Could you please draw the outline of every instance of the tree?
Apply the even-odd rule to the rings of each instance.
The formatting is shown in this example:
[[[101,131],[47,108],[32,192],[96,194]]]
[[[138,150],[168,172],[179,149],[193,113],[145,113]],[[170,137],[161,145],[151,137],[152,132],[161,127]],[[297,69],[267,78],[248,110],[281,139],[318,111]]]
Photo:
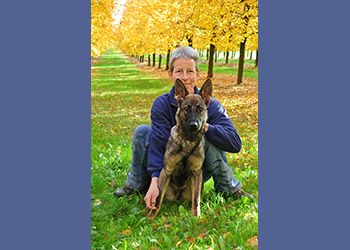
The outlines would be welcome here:
[[[170,56],[170,50],[168,50],[166,62],[166,66],[165,70],[169,70],[169,66]]]
[[[158,68],[161,69],[162,55],[161,53],[159,56],[159,61]]]
[[[251,38],[253,39],[257,37],[257,35],[258,1],[256,0],[240,0],[237,10],[238,15],[239,19],[238,19],[241,24],[239,28],[239,34],[241,37],[240,48],[239,65],[237,79],[237,84],[242,84],[243,80],[244,58],[245,49],[246,45],[247,38]]]
[[[214,59],[215,45],[211,44],[210,45],[209,55],[208,70],[208,78],[212,78],[213,76],[213,63]]]
[[[239,63],[237,79],[237,84],[242,84],[243,75],[244,63],[245,51],[245,47],[246,39],[242,42],[241,42],[240,46]]]
[[[113,0],[91,0],[91,56],[99,56],[105,51],[113,47],[113,41],[116,37],[116,32],[114,24],[114,20],[113,15],[117,10]]]
[[[213,48],[222,51],[238,51],[244,42],[244,48],[253,51],[258,49],[257,29],[258,19],[258,0],[232,0],[228,1],[222,0],[161,0],[128,0],[126,4],[122,21],[117,29],[116,44],[118,48],[128,54],[132,54],[137,56],[158,54],[159,55],[167,54],[167,65],[166,69],[168,69],[168,59],[171,52],[180,45],[188,45],[198,50],[211,50],[209,54],[214,53]],[[209,56],[208,69],[208,78],[213,76],[213,64],[214,57]],[[239,79],[243,74],[243,64],[241,63],[242,70]]]

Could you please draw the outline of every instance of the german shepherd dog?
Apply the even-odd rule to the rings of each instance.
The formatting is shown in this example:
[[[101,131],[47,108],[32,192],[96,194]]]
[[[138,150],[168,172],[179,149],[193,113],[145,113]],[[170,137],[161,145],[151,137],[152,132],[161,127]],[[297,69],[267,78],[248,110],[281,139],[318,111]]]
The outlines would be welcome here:
[[[200,197],[203,187],[202,165],[204,160],[204,148],[205,140],[203,135],[207,116],[207,109],[212,97],[212,83],[210,79],[206,80],[198,94],[189,94],[182,81],[178,78],[175,83],[175,98],[178,103],[178,109],[176,115],[176,120],[177,124],[171,129],[170,136],[166,146],[166,150],[163,162],[163,166],[158,181],[159,195],[156,200],[156,209],[151,211],[148,216],[152,221],[159,212],[164,197],[169,200],[188,199],[192,199],[192,216],[200,217]]]

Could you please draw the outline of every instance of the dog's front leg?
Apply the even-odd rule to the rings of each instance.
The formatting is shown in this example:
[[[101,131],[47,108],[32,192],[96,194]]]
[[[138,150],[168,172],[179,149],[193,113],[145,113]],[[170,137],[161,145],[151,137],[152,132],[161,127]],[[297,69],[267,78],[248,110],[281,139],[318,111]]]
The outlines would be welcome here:
[[[192,215],[196,217],[199,217],[200,215],[200,198],[202,189],[202,185],[203,179],[202,170],[198,171],[200,172],[194,174],[191,178],[191,182],[192,200]]]
[[[161,171],[159,176],[158,183],[159,194],[156,200],[156,208],[155,210],[151,210],[148,216],[150,219],[152,221],[158,213],[160,209],[170,181],[170,178],[176,167],[179,162],[181,162],[184,157],[181,153],[180,151],[181,147],[177,142],[171,135],[169,139],[170,140],[168,140],[165,153],[163,162],[164,166]],[[172,135],[176,131],[176,127],[173,127],[171,131]]]
[[[151,210],[147,217],[149,217],[151,221],[155,218],[159,211],[161,207],[162,202],[168,186],[170,181],[170,175],[167,175],[165,169],[162,169],[158,180],[158,184],[159,194],[156,200],[156,208],[155,210]]]

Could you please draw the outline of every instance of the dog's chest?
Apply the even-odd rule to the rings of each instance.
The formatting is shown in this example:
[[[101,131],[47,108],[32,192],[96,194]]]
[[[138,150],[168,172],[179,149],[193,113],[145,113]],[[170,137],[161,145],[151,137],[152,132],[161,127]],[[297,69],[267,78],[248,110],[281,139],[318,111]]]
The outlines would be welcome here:
[[[200,143],[202,135],[199,135],[198,140],[193,141],[187,140],[183,137],[181,132],[178,132],[176,125],[171,131],[171,135],[172,139],[179,147],[178,148],[178,152],[176,153],[180,153],[185,156],[189,156],[198,145]]]
[[[175,188],[179,189],[183,188],[189,183],[191,175],[191,171],[190,170],[186,165],[186,163],[177,166],[179,167],[172,173],[171,178],[171,183]]]
[[[197,146],[199,142],[197,141],[192,142],[187,140],[182,139],[180,144],[181,146],[181,151],[186,155],[190,155],[195,147]]]

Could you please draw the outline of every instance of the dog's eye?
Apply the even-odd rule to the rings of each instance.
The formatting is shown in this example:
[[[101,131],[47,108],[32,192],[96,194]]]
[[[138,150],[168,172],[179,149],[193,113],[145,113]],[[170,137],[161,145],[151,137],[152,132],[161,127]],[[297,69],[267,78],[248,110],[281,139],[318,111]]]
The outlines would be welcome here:
[[[184,107],[184,110],[187,112],[189,112],[191,108],[191,107],[192,106],[188,105]]]
[[[198,106],[197,109],[198,112],[203,112],[204,108],[202,106]]]

